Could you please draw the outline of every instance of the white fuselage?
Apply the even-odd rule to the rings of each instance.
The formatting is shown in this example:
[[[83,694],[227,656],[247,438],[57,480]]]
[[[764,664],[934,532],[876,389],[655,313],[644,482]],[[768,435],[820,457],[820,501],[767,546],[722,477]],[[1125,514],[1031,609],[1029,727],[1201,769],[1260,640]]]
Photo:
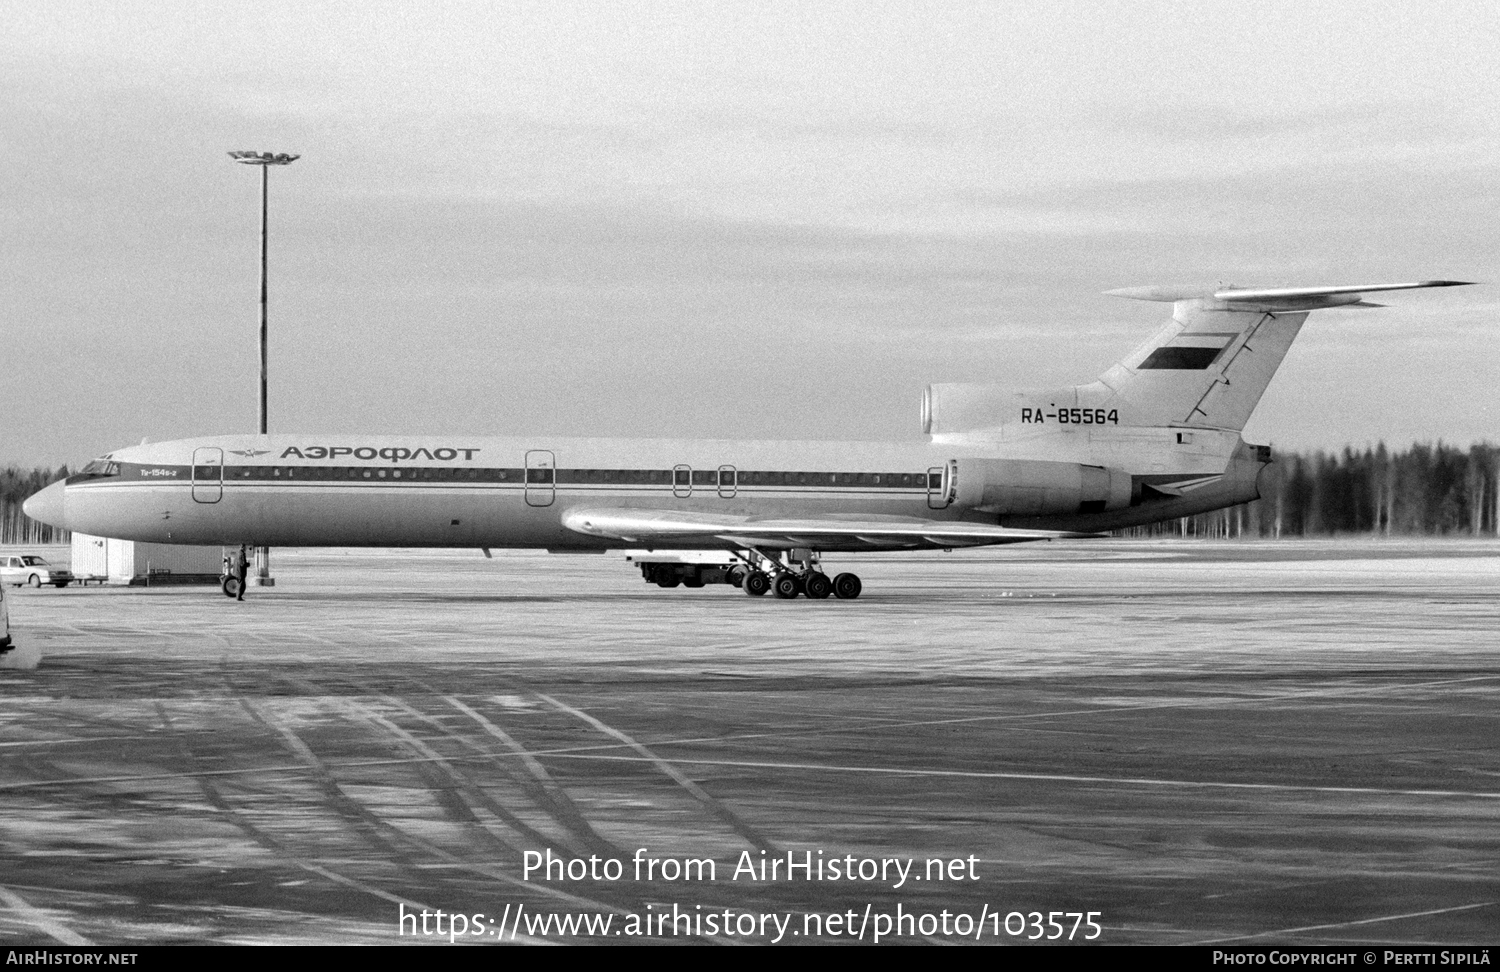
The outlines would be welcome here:
[[[1194,495],[1194,510],[1252,499],[1255,468],[1234,475],[1224,476],[1241,445],[1234,433],[1209,433],[1185,444],[1176,430],[1054,428],[1012,438],[913,443],[546,438],[406,437],[339,435],[220,436],[120,449],[29,502],[28,513],[77,532],[149,542],[286,546],[410,546],[593,549],[622,545],[571,531],[561,522],[569,509],[604,507],[772,517],[884,517],[1097,529],[1184,514],[1183,502],[1141,503],[1141,481],[1195,476],[1233,480],[1235,489],[1211,488]]]

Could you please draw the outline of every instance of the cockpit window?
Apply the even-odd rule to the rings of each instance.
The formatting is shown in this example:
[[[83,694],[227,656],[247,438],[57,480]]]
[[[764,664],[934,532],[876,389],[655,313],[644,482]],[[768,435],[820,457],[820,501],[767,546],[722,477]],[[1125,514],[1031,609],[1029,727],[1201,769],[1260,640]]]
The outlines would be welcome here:
[[[83,475],[105,477],[103,476],[116,476],[120,474],[120,468],[119,463],[106,459],[95,459],[86,464],[79,474]]]

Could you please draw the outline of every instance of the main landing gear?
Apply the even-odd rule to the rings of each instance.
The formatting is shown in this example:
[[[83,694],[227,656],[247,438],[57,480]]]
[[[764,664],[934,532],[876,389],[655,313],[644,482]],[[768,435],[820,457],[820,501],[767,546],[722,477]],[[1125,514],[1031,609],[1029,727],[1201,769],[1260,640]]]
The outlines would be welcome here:
[[[772,575],[758,570],[750,571],[739,588],[751,597],[758,597],[768,591],[784,600],[790,600],[800,593],[810,600],[825,600],[829,597],[836,597],[842,600],[853,600],[864,587],[859,581],[858,574],[842,573],[829,580],[828,575],[815,568],[795,573],[789,570],[781,570]]]
[[[709,584],[727,584],[739,588],[749,596],[760,597],[769,593],[779,599],[790,600],[802,595],[811,600],[858,598],[863,588],[859,577],[852,573],[840,573],[831,579],[819,568],[817,551],[801,548],[783,552],[752,549],[739,554],[729,563],[703,563],[665,559],[639,562],[643,577],[648,582],[664,588],[686,587],[699,588]]]
[[[798,549],[787,552],[780,560],[760,550],[747,550],[746,559],[753,567],[739,586],[747,595],[759,597],[770,591],[777,598],[787,600],[794,599],[800,594],[812,600],[822,600],[834,596],[841,599],[857,599],[863,587],[856,574],[842,573],[831,579],[818,567],[818,557],[815,551]]]
[[[799,594],[813,600],[823,600],[832,596],[841,599],[856,599],[862,590],[862,584],[858,576],[852,573],[840,573],[831,579],[822,571],[814,569],[801,573],[781,571],[773,575],[758,570],[748,573],[740,587],[747,595],[759,597],[769,592],[781,599],[795,599]]]

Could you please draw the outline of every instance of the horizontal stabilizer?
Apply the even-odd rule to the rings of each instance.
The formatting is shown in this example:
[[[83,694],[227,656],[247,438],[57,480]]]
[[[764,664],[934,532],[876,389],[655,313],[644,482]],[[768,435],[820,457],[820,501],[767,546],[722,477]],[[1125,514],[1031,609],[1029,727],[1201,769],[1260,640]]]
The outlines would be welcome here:
[[[1146,301],[1173,302],[1196,300],[1219,302],[1231,308],[1248,305],[1264,309],[1307,310],[1340,306],[1378,306],[1361,302],[1361,295],[1372,292],[1458,286],[1468,285],[1472,282],[1441,280],[1415,282],[1321,287],[1246,288],[1171,285],[1124,288],[1108,291],[1106,295]]]
[[[824,550],[912,549],[1004,544],[1070,538],[1092,538],[1096,534],[1007,528],[989,524],[902,518],[874,518],[851,520],[840,518],[766,518],[648,509],[585,509],[568,511],[561,520],[564,526],[582,535],[640,545],[697,542],[732,548],[748,547],[782,549],[809,547]]]

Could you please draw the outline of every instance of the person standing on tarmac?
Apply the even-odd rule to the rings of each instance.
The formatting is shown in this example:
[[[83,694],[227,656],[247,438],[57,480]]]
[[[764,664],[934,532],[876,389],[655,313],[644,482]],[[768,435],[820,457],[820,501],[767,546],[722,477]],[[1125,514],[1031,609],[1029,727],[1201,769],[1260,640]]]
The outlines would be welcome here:
[[[236,571],[239,582],[236,600],[243,601],[247,579],[248,567],[249,566],[245,547],[242,545],[239,551],[236,566]]]

